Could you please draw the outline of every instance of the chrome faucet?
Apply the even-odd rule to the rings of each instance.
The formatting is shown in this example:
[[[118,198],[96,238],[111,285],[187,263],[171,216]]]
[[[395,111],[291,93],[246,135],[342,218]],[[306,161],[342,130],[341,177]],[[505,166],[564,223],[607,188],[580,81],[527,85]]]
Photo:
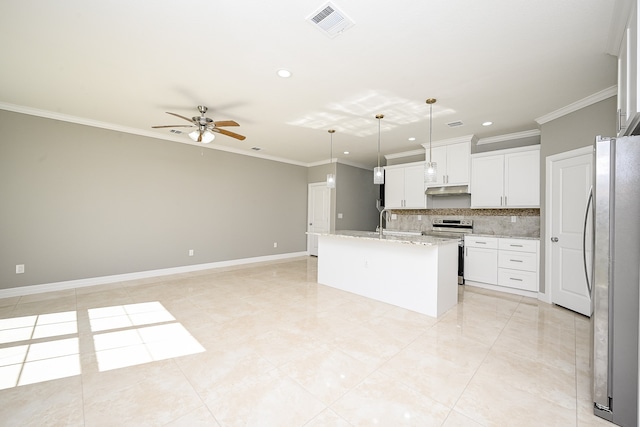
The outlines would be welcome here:
[[[388,211],[387,210],[387,208],[383,208],[380,212],[380,218],[378,232],[379,230],[379,238],[381,239],[383,236],[383,226],[382,221],[384,212]]]

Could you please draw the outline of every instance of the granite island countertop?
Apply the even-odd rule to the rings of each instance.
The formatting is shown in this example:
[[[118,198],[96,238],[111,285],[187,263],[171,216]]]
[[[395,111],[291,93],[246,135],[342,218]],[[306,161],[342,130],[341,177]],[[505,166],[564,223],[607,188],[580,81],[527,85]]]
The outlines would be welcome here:
[[[309,234],[323,236],[331,236],[343,238],[360,239],[382,241],[394,243],[409,244],[429,246],[448,244],[457,244],[459,240],[458,238],[435,237],[431,236],[413,235],[406,235],[384,234],[381,238],[378,232],[372,231],[340,230],[333,233],[306,233]]]

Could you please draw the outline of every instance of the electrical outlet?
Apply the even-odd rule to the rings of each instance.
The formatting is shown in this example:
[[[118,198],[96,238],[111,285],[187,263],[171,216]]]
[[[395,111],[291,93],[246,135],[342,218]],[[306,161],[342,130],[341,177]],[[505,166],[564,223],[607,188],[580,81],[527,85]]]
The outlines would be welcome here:
[[[342,213],[338,213],[338,219],[342,219],[343,218],[343,214]]]
[[[278,245],[277,242],[274,242],[273,245],[274,248],[277,248]]]
[[[20,265],[16,265],[16,274],[23,274],[25,271],[25,265],[23,264],[18,264]]]
[[[420,221],[422,220],[422,215],[417,215],[417,220]]]
[[[511,216],[511,222],[514,223],[517,221],[517,217],[515,216]]]
[[[391,214],[391,220],[396,220],[397,218],[397,214]]]
[[[188,252],[188,256],[194,256],[194,250],[192,249],[191,248]]]

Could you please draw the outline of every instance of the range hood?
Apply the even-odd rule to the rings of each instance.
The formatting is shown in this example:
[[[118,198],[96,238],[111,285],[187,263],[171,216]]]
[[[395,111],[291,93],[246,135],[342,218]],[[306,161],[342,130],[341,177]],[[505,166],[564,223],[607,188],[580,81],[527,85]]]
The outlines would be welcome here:
[[[446,196],[459,195],[470,194],[468,185],[461,185],[457,186],[430,187],[426,189],[425,194],[431,196]]]

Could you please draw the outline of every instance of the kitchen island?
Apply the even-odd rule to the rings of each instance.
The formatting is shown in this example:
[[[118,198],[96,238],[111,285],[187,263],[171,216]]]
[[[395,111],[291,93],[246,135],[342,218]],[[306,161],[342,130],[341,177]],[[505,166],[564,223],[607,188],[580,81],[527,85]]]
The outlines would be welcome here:
[[[322,284],[411,310],[434,317],[438,317],[457,304],[458,287],[457,274],[458,240],[453,239],[425,236],[407,236],[385,235],[381,236],[376,232],[352,231],[340,231],[330,234],[318,234],[318,282]]]

